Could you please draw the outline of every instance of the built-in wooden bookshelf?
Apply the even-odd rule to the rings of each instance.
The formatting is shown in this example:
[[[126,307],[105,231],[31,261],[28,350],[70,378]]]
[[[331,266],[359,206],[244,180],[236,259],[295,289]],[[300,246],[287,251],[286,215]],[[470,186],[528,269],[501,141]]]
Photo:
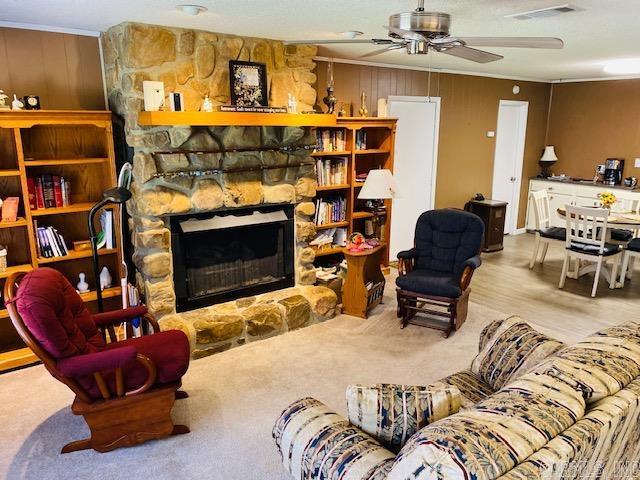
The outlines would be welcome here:
[[[317,198],[343,196],[346,201],[346,221],[325,224],[316,226],[320,232],[336,227],[346,227],[348,236],[354,232],[364,233],[366,220],[374,216],[365,206],[366,201],[357,199],[359,189],[365,184],[356,180],[358,174],[365,173],[372,169],[383,168],[393,171],[395,134],[397,120],[389,118],[353,117],[338,117],[336,127],[318,127],[318,131],[329,130],[343,130],[340,141],[331,144],[329,149],[314,152],[312,156],[320,159],[342,157],[347,158],[347,182],[333,185],[322,185],[317,188]],[[382,217],[381,238],[386,244],[382,255],[384,266],[388,265],[388,250],[390,231],[391,202],[386,201],[386,214]],[[342,256],[342,247],[330,246],[316,251],[317,263],[323,263]],[[358,148],[357,136],[360,131],[366,132],[367,139],[365,148]]]
[[[34,220],[41,226],[54,226],[64,237],[70,249],[74,241],[88,240],[87,215],[92,206],[102,198],[102,192],[116,184],[116,176],[112,133],[111,112],[105,111],[40,111],[0,112],[0,197],[15,196],[21,198],[16,222],[0,222],[0,244],[8,247],[7,270],[0,273],[0,288],[12,272],[28,271],[43,266],[60,270],[74,286],[78,281],[78,274],[84,272],[91,291],[81,295],[90,310],[96,310],[96,296],[90,250],[70,251],[66,256],[46,258],[38,256]],[[28,178],[43,174],[63,176],[71,181],[71,203],[65,207],[34,209],[29,206]],[[13,328],[6,309],[0,307],[0,372],[34,363],[37,359],[23,343]],[[113,206],[116,248],[100,250],[101,266],[106,265],[116,280],[121,274],[119,235],[120,227],[118,210]],[[119,286],[104,290],[105,309],[117,308],[121,294]]]

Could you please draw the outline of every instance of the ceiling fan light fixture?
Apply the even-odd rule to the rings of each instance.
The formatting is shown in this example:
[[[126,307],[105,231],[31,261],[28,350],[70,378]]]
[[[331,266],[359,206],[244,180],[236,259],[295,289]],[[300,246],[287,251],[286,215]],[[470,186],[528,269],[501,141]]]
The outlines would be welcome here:
[[[202,6],[193,4],[182,4],[176,6],[176,9],[188,15],[195,16],[208,10],[207,7]]]
[[[362,31],[353,30],[349,30],[349,31],[340,32],[341,35],[346,38],[350,39],[354,39],[364,34],[363,33]]]
[[[623,75],[640,74],[640,58],[629,58],[625,59],[621,59],[613,60],[607,62],[604,67],[604,72],[612,74]]]

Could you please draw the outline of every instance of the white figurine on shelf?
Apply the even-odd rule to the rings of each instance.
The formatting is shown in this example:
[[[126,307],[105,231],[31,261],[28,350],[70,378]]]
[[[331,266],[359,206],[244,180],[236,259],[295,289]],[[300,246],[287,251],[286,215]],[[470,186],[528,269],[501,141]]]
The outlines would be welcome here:
[[[20,110],[24,109],[24,103],[18,99],[16,95],[14,93],[12,104],[11,102],[11,106],[12,110]]]
[[[288,113],[297,113],[297,99],[290,93],[288,93]]]
[[[105,266],[100,273],[99,277],[100,279],[100,284],[101,290],[103,290],[112,286],[112,277],[107,267]]]
[[[79,281],[77,284],[77,291],[80,293],[87,293],[89,290],[89,286],[87,282],[86,281],[86,274],[84,273],[79,273]]]
[[[204,112],[213,112],[213,103],[208,94],[207,94],[204,99],[202,104],[201,111]]]
[[[4,92],[1,88],[0,90],[0,110],[9,110],[10,108],[10,106],[6,104],[6,100],[9,98]]]

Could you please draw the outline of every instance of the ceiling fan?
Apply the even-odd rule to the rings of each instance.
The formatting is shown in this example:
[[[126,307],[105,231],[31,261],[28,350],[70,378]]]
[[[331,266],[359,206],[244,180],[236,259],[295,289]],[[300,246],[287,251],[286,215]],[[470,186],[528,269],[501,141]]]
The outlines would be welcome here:
[[[385,38],[342,40],[320,40],[286,41],[287,44],[345,44],[364,43],[378,45],[384,45],[384,48],[373,51],[361,56],[368,57],[395,50],[405,49],[409,55],[427,55],[430,50],[479,63],[486,63],[501,60],[504,56],[469,47],[504,47],[527,48],[562,49],[565,43],[559,38],[545,37],[459,37],[450,35],[449,30],[451,19],[450,15],[445,13],[424,11],[424,0],[418,0],[418,6],[414,11],[395,14],[389,17],[389,25],[384,27],[388,32],[389,39]]]

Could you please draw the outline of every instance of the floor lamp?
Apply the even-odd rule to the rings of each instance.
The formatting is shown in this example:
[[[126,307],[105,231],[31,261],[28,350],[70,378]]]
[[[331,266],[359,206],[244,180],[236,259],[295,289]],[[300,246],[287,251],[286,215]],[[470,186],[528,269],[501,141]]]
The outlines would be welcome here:
[[[92,250],[92,255],[94,275],[94,279],[96,283],[96,289],[98,312],[104,312],[103,304],[102,289],[100,283],[99,259],[97,243],[97,234],[95,230],[94,221],[95,215],[103,208],[108,205],[114,204],[121,205],[131,198],[131,192],[127,189],[123,187],[117,187],[105,191],[103,194],[103,199],[92,207],[88,216],[88,225]]]
[[[378,236],[378,232],[380,225],[380,214],[385,212],[384,204],[384,200],[392,199],[397,196],[397,190],[395,181],[390,170],[386,169],[375,169],[369,171],[366,180],[359,193],[357,198],[371,200],[375,235]]]

